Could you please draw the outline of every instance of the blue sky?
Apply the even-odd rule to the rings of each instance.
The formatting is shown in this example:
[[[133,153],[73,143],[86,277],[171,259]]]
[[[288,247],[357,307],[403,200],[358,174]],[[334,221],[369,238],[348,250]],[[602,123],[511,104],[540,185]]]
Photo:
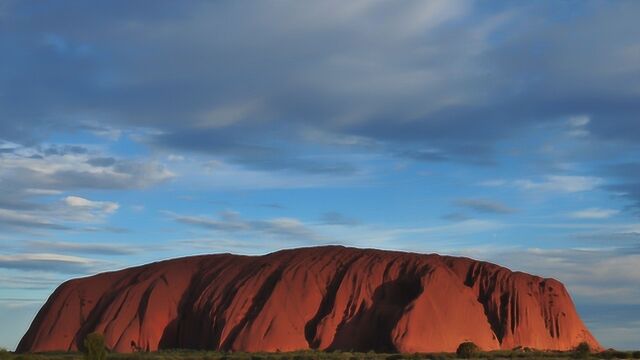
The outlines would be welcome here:
[[[558,2],[412,1],[232,2],[106,2],[64,1],[53,2],[0,0],[0,324],[0,346],[14,348],[36,312],[54,288],[66,279],[177,256],[221,252],[263,254],[282,248],[334,244],[470,256],[563,281],[569,289],[584,320],[606,348],[640,349],[640,52],[639,1],[568,1]]]

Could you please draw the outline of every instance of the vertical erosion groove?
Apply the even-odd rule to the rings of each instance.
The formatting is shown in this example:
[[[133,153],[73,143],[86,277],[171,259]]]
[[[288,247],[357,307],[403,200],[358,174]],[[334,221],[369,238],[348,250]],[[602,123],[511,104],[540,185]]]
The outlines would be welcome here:
[[[281,279],[284,268],[284,266],[280,266],[270,274],[256,294],[252,301],[252,304],[242,320],[232,329],[222,345],[221,348],[225,350],[231,350],[234,343],[239,333],[258,316],[268,300],[271,296],[274,289],[280,279]]]
[[[414,269],[407,271],[405,266],[402,269],[395,279],[385,281],[374,290],[371,306],[360,306],[352,317],[345,319],[338,326],[332,343],[328,349],[348,351],[352,350],[359,351],[396,352],[397,349],[390,335],[410,303],[416,299],[423,291],[422,282],[422,276]]]
[[[321,320],[330,314],[335,305],[335,301],[338,290],[346,274],[351,266],[359,257],[355,257],[340,267],[333,278],[329,283],[326,289],[325,294],[315,315],[312,319],[305,324],[305,338],[310,348],[317,349],[320,343],[320,339],[316,339],[317,331],[317,327]]]
[[[486,268],[485,263],[476,263],[471,266],[466,278],[465,283],[468,287],[478,286],[478,296],[477,300],[482,306],[486,317],[489,323],[490,327],[500,344],[502,344],[506,331],[506,327],[504,321],[506,317],[507,309],[508,296],[497,294],[497,287],[499,280],[498,271],[492,271]]]

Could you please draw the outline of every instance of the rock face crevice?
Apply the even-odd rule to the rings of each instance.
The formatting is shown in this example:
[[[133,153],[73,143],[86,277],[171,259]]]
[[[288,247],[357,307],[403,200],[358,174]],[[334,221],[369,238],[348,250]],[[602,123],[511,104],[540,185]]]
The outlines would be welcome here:
[[[586,340],[595,350],[601,347],[581,321],[565,288],[559,281],[511,271],[497,265],[465,258],[329,246],[288,250],[256,257],[225,254],[199,256],[169,260],[65,282],[53,293],[37,315],[18,347],[18,351],[56,351],[77,350],[87,334],[96,331],[104,333],[107,346],[118,352],[180,348],[246,351],[290,351],[302,349],[419,352],[454,351],[461,342],[472,341],[484,349],[511,349],[518,346],[552,350],[567,350]]]

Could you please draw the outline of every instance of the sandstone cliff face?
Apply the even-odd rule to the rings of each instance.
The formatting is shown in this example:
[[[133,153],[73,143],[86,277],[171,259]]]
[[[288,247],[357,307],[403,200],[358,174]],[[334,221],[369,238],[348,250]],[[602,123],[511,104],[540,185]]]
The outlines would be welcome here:
[[[222,254],[175,259],[69,281],[59,286],[40,311],[18,346],[18,351],[76,350],[87,333],[97,331],[105,334],[107,346],[116,351],[128,352],[137,347],[144,349],[181,348],[256,351],[287,351],[303,349],[328,349],[415,352],[454,351],[462,341],[473,341],[485,350],[525,347],[567,350],[586,340],[594,349],[600,346],[580,319],[564,286],[557,281],[517,272],[492,264],[463,258],[331,246],[282,251],[257,257]]]

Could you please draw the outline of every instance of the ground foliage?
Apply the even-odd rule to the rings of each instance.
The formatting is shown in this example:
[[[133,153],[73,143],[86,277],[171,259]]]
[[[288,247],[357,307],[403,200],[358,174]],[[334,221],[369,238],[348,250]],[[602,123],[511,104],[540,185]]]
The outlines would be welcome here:
[[[183,350],[178,349],[153,352],[139,352],[126,354],[120,353],[108,353],[105,360],[423,360],[454,360],[460,358],[454,353],[419,353],[413,354],[379,353],[370,352],[366,353],[334,351],[314,351],[280,352],[269,353],[263,352],[253,353]],[[506,359],[576,359],[576,352],[544,351],[537,351],[524,348],[524,349],[492,351],[488,352],[478,351],[472,358],[479,359],[495,360]],[[0,353],[0,360],[84,360],[83,353],[65,352],[30,353],[19,354],[6,351]],[[611,349],[602,352],[588,354],[587,359],[640,359],[640,351],[619,351]]]

